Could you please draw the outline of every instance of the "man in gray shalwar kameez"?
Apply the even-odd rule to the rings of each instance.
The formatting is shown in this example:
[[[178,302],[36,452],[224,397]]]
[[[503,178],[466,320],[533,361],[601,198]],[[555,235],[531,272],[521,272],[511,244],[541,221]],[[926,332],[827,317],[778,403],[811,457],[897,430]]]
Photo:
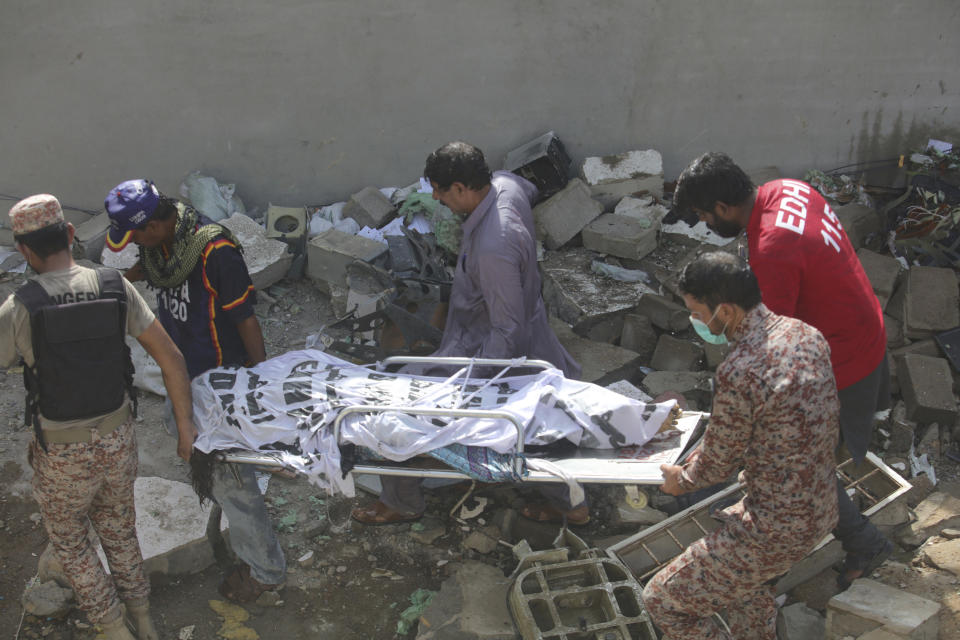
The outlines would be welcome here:
[[[435,356],[497,358],[527,357],[549,361],[569,378],[579,377],[580,367],[563,347],[550,327],[541,293],[541,280],[536,257],[535,231],[531,203],[538,195],[537,188],[527,180],[508,172],[491,173],[480,150],[465,142],[454,142],[443,146],[428,157],[423,175],[431,182],[434,197],[459,215],[466,217],[443,337]],[[422,515],[425,505],[419,479],[383,476],[381,499],[368,507],[354,509],[353,518],[367,524],[381,524],[414,520]],[[570,505],[566,485],[545,492],[552,504],[528,505],[521,513],[536,520],[554,520],[566,515],[569,522],[580,525],[590,519],[586,504]]]

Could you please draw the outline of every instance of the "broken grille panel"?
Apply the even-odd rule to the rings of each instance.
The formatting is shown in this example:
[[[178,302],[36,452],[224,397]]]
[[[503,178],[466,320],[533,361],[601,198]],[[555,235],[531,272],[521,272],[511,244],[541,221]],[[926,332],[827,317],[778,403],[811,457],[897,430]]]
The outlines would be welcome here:
[[[646,581],[677,556],[690,544],[710,532],[719,528],[723,524],[711,515],[714,511],[740,500],[745,494],[739,483],[735,484],[679,513],[608,548],[608,554],[621,560],[641,583]],[[848,459],[838,465],[837,472],[854,502],[866,516],[872,516],[910,489],[911,485],[872,453],[867,453],[866,459],[858,466]],[[834,538],[829,534],[811,552],[818,550]]]

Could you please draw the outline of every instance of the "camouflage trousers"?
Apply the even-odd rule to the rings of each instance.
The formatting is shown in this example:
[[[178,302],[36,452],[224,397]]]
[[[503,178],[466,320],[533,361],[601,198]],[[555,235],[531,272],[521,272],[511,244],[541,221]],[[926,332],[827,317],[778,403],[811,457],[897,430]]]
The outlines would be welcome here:
[[[695,542],[651,579],[643,591],[644,604],[652,619],[670,640],[705,639],[776,640],[776,613],[774,583],[781,574],[787,571],[797,557],[758,553],[754,563],[744,561],[743,544],[737,542],[724,526]],[[730,633],[719,624],[713,614],[725,610]]]
[[[46,452],[34,441],[31,446],[34,475],[32,483],[34,497],[40,508],[50,541],[74,590],[78,603],[93,623],[97,623],[121,600],[147,598],[151,589],[145,575],[135,525],[134,486],[138,463],[136,439],[131,419],[106,436],[95,433],[90,443],[49,444]],[[112,574],[107,575],[93,545],[89,531],[90,523],[98,536]]]

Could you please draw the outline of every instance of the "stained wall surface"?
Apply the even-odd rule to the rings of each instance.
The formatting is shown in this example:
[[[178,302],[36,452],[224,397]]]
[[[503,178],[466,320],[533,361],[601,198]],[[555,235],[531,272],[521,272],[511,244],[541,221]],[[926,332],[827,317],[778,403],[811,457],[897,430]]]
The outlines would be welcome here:
[[[77,206],[98,209],[110,186],[130,177],[147,176],[172,193],[187,172],[196,169],[238,186],[239,194],[252,206],[318,204],[339,200],[366,185],[405,185],[419,177],[427,153],[450,139],[465,139],[483,148],[496,169],[509,149],[551,128],[561,136],[574,159],[638,148],[660,149],[668,179],[703,150],[725,149],[746,168],[777,164],[786,175],[894,156],[933,135],[960,142],[960,3],[950,0],[793,0],[470,0],[154,0],[150,2],[123,0],[4,0],[0,5],[0,193],[19,196],[46,190]]]

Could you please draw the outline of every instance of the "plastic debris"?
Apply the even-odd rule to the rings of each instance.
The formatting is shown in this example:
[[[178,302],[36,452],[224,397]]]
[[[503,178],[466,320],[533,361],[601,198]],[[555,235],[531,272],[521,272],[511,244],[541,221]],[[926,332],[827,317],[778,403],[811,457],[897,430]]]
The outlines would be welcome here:
[[[195,171],[186,176],[180,186],[180,195],[191,203],[196,210],[212,220],[217,221],[231,216],[237,213],[246,213],[246,209],[239,197],[235,195],[235,184],[221,184],[214,178],[205,176]]]
[[[420,588],[413,592],[410,597],[411,606],[407,607],[400,615],[396,628],[397,634],[404,635],[411,631],[433,598],[437,593],[432,591]]]
[[[597,274],[609,277],[622,282],[639,282],[650,283],[650,276],[643,271],[628,269],[596,260],[591,263],[591,271]]]

